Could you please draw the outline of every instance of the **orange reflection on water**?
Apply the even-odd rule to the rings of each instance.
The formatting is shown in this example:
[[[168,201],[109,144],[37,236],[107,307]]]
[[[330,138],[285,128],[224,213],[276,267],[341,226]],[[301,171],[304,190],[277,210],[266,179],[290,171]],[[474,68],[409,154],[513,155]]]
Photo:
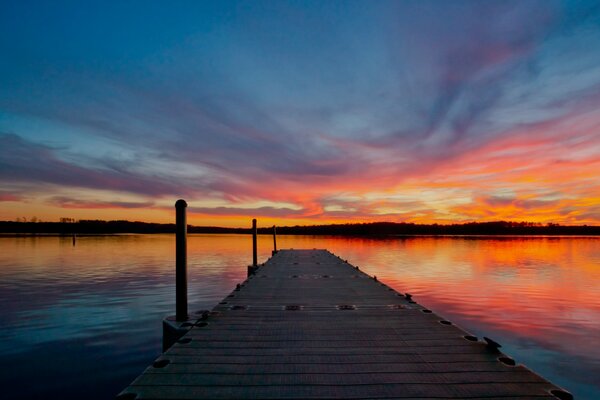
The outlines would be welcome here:
[[[600,359],[600,239],[592,238],[539,237],[535,238],[509,237],[479,237],[475,238],[457,237],[418,237],[393,239],[315,239],[310,247],[327,247],[402,292],[410,292],[417,300],[440,314],[463,324],[464,328],[484,333],[491,331],[538,342],[572,355]]]

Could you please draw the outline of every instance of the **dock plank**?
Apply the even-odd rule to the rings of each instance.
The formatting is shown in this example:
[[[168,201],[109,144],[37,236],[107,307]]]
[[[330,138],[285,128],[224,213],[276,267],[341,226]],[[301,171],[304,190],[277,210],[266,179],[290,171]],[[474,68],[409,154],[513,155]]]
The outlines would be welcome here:
[[[470,337],[468,333],[361,271],[326,250],[285,250],[277,253],[213,309],[207,319],[191,320],[195,324],[183,338],[162,355],[119,396],[124,399],[398,399],[482,398],[493,399],[534,399],[555,398],[550,391],[561,389],[521,365],[509,366],[498,360],[505,355]]]

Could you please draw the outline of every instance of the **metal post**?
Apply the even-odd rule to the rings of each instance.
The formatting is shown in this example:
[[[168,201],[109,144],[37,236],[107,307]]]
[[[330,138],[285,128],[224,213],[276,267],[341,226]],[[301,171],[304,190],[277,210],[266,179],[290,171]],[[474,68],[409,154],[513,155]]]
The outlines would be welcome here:
[[[273,225],[273,242],[274,246],[273,255],[277,253],[277,249],[276,234],[276,227],[277,226]]]
[[[184,321],[188,319],[187,288],[187,233],[186,210],[187,204],[184,200],[180,199],[175,203],[176,213],[176,321]]]
[[[253,244],[253,262],[252,266],[255,267],[257,266],[257,220],[253,218],[252,223]]]

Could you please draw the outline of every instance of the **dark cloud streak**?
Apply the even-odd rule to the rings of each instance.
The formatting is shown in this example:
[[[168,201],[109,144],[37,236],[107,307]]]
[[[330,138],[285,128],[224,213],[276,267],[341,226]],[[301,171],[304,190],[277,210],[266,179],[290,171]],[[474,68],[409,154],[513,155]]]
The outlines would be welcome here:
[[[31,142],[14,134],[0,134],[0,180],[6,182],[27,182],[53,184],[57,185],[105,190],[121,191],[151,196],[172,195],[176,193],[186,192],[185,187],[182,191],[182,185],[148,176],[139,175],[125,170],[118,171],[93,169],[76,165],[60,159],[57,155],[57,149]]]
[[[136,202],[114,201],[100,201],[79,199],[62,196],[54,196],[48,200],[48,203],[63,208],[99,209],[112,208],[132,209],[141,208],[150,208],[154,206],[155,202]]]

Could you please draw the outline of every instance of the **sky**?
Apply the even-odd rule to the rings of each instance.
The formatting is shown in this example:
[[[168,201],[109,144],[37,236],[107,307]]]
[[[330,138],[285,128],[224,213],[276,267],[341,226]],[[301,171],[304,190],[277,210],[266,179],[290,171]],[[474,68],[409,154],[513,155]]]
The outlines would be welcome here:
[[[0,5],[0,221],[21,218],[55,221],[62,217],[81,219],[123,219],[153,222],[173,222],[175,201],[180,197],[188,202],[188,221],[195,225],[246,226],[256,217],[260,226],[381,221],[432,223],[502,220],[600,225],[600,1],[434,1],[225,1],[211,2],[97,1],[2,1]]]

